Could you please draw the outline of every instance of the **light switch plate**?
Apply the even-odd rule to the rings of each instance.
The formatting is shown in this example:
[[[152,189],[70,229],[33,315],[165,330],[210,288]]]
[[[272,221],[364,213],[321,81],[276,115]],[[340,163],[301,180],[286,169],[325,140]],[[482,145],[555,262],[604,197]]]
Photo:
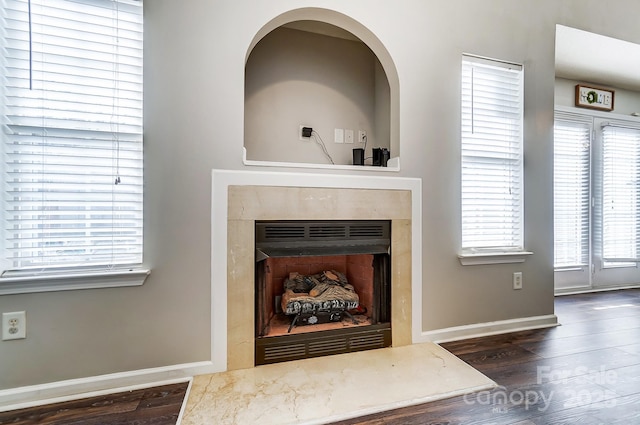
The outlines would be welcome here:
[[[346,129],[345,132],[345,143],[349,144],[353,144],[354,142],[354,130],[348,129]]]

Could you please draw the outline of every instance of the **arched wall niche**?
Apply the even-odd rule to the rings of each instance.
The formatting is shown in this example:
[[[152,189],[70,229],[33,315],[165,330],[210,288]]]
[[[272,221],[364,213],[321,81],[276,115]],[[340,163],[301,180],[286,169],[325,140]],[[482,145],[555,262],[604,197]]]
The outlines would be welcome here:
[[[249,165],[296,165],[314,167],[333,167],[314,138],[300,140],[299,125],[313,127],[319,134],[337,167],[360,168],[352,166],[352,149],[363,147],[358,138],[360,129],[367,132],[366,165],[371,165],[372,148],[379,147],[389,148],[392,158],[386,171],[398,170],[400,152],[399,129],[399,81],[397,71],[391,56],[381,41],[366,27],[351,17],[332,10],[319,8],[302,8],[285,12],[265,24],[256,34],[248,47],[245,59],[245,163]],[[348,142],[349,130],[353,132],[353,144],[335,144],[335,128],[344,130],[345,142]]]

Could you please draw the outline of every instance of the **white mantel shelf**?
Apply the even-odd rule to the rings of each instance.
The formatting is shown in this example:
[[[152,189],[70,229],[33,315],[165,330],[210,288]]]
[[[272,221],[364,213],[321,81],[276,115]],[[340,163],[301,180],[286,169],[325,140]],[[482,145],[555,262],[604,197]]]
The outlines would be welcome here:
[[[252,160],[246,158],[246,148],[243,148],[243,164],[249,166],[269,167],[288,168],[304,168],[309,169],[332,170],[357,171],[397,172],[400,171],[400,157],[394,157],[389,159],[386,167],[369,165],[365,165],[361,166],[357,165],[328,164],[310,163],[284,162]]]

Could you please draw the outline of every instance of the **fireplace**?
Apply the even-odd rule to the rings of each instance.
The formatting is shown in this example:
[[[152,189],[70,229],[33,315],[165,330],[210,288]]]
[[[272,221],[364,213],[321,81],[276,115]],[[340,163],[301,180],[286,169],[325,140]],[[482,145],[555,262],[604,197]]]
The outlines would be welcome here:
[[[371,176],[324,175],[311,174],[246,171],[212,170],[212,232],[211,339],[212,371],[236,370],[255,367],[255,348],[256,336],[255,313],[255,226],[255,221],[284,220],[386,220],[391,221],[391,302],[392,346],[399,347],[420,339],[422,289],[420,228],[421,210],[421,181],[417,179]]]
[[[280,221],[256,221],[255,226],[256,265],[255,270],[255,361],[257,365],[386,347],[391,345],[391,224],[389,220],[284,220]]]

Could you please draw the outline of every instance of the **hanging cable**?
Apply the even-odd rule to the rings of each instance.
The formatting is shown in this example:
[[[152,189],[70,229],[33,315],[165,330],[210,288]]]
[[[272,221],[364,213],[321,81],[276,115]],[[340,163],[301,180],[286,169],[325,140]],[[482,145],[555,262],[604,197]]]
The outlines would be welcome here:
[[[366,157],[366,151],[367,143],[368,139],[366,133],[364,136],[363,134],[363,139],[364,143],[363,148],[363,161],[368,160],[366,159],[370,159],[374,158],[372,156],[368,157]]]
[[[328,158],[331,163],[331,164],[335,164],[331,156],[328,152],[326,147],[321,137],[317,131],[313,130],[312,131],[312,137],[313,135],[315,141],[321,148],[326,157]]]

